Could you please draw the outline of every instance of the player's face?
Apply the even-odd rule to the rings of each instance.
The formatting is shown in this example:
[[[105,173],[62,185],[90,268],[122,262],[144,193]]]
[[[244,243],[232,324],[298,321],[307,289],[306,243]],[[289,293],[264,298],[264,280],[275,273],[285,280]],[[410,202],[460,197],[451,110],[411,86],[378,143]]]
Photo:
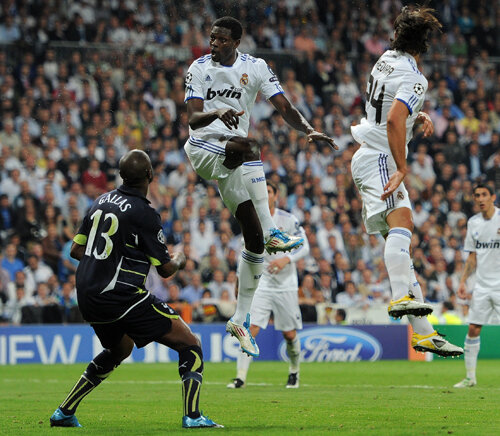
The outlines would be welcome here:
[[[231,64],[234,60],[235,50],[239,44],[239,40],[233,40],[231,36],[231,30],[223,27],[214,26],[211,31],[210,38],[210,46],[212,58],[214,61],[223,64]]]
[[[479,208],[480,212],[486,212],[494,207],[494,202],[497,196],[490,194],[489,189],[483,188],[477,188],[474,192],[474,199],[476,204]]]
[[[275,204],[277,199],[277,195],[274,192],[273,188],[269,186],[267,186],[268,196],[268,201],[270,209],[274,207]]]

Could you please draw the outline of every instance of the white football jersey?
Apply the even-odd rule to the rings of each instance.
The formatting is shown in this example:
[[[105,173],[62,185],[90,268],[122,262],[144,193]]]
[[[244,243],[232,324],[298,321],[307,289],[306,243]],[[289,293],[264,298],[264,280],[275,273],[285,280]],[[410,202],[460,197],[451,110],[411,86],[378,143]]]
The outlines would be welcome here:
[[[309,246],[305,232],[298,220],[295,216],[283,210],[276,208],[273,217],[274,221],[279,229],[291,235],[304,237],[304,244],[297,249],[285,254],[284,253],[270,254],[265,253],[264,258],[264,270],[258,286],[258,291],[267,291],[271,292],[284,291],[298,291],[298,281],[295,263],[301,258],[306,257],[309,253]],[[286,265],[279,273],[271,274],[267,269],[271,260],[284,257],[284,255],[290,258],[291,262]]]
[[[224,135],[247,137],[249,126],[250,114],[259,90],[267,100],[275,95],[284,93],[277,77],[272,70],[263,59],[253,57],[247,54],[243,54],[237,51],[237,58],[233,66],[225,66],[213,61],[210,54],[203,56],[194,61],[189,68],[185,80],[185,103],[190,99],[196,98],[204,100],[204,111],[223,108],[233,108],[236,112],[246,111],[239,119],[238,129],[228,129],[219,118],[207,126],[194,130],[190,129],[190,135],[203,139],[214,137],[218,138]]]
[[[406,145],[412,137],[412,130],[419,111],[423,104],[428,84],[426,79],[418,69],[417,64],[413,56],[404,52],[392,50],[387,50],[379,59],[373,68],[367,86],[366,103],[365,108],[367,117],[362,119],[360,124],[352,127],[351,131],[354,139],[364,147],[372,148],[378,151],[391,155],[387,134],[387,116],[395,98],[399,100],[407,106],[409,113],[406,123]]]
[[[495,207],[495,212],[492,218],[488,220],[484,219],[483,215],[479,213],[471,217],[467,224],[467,232],[464,246],[464,250],[468,252],[475,252],[477,261],[476,270],[476,287],[500,291],[500,209]]]

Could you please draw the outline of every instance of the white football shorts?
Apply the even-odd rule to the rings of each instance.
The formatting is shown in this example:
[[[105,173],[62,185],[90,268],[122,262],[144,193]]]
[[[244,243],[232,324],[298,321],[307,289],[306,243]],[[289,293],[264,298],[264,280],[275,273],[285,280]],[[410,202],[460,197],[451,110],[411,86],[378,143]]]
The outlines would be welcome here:
[[[472,298],[469,311],[467,318],[467,323],[472,324],[483,325],[491,323],[491,319],[496,319],[500,317],[500,290],[486,290],[479,288],[475,288],[473,292]],[[495,312],[498,317],[494,318]]]
[[[272,312],[274,316],[274,325],[276,330],[283,331],[299,330],[302,329],[302,319],[298,299],[298,292],[288,291],[266,291],[258,289],[254,295],[251,307],[251,323],[263,329],[267,327]]]
[[[234,216],[238,205],[250,199],[248,192],[243,183],[242,170],[241,166],[231,170],[223,165],[225,158],[225,147],[228,140],[226,139],[222,141],[216,139],[204,140],[190,136],[184,147],[186,153],[194,169],[199,176],[206,180],[217,180],[220,194],[226,206]]]
[[[396,170],[396,165],[392,156],[366,147],[361,147],[354,155],[351,162],[352,177],[361,195],[363,204],[362,214],[367,233],[372,234],[379,233],[384,234],[388,233],[389,228],[386,222],[386,217],[392,210],[405,207],[411,209],[411,205],[408,193],[402,182],[398,188],[389,198],[383,201],[380,198],[384,191],[383,188],[388,182],[390,177]]]

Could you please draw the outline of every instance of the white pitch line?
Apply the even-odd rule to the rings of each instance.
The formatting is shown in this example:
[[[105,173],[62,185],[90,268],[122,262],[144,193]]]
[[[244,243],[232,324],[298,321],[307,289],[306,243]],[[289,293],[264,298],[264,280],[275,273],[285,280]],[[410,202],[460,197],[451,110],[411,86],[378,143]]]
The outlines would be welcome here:
[[[338,384],[324,385],[323,383],[322,387],[350,389],[348,388],[363,389],[449,389],[455,389],[451,386],[415,385],[385,385],[363,384],[350,385],[348,384]],[[177,385],[182,382],[179,380],[114,380],[112,379],[107,381],[110,384],[135,385]],[[59,379],[48,379],[46,380],[37,378],[27,379],[3,378],[0,382],[7,383],[17,383],[21,382],[32,383],[43,383],[58,384],[62,383],[67,384],[67,380]],[[285,386],[281,383],[246,383],[246,386]],[[220,382],[204,381],[203,384],[210,386],[226,386],[227,382]],[[304,383],[300,382],[300,387],[313,387],[318,386],[308,383]],[[482,388],[491,391],[499,391],[500,387],[490,387]],[[474,390],[478,390],[482,387],[474,387]]]
[[[338,384],[324,385],[323,383],[322,387],[339,388],[352,388],[379,389],[383,388],[388,389],[420,389],[424,390],[443,389],[452,389],[452,386],[422,385],[385,385],[363,384]],[[107,382],[113,384],[126,384],[133,385],[137,384],[146,385],[177,385],[181,383],[180,380],[114,380],[112,379]],[[36,384],[41,383],[58,384],[62,383],[67,384],[67,380],[57,379],[49,379],[45,380],[41,379],[23,379],[22,382],[32,383]],[[246,383],[247,386],[282,386],[282,383]],[[218,382],[204,381],[203,385],[225,386],[227,382]],[[22,380],[7,378],[5,379],[0,379],[3,383],[18,383]],[[318,385],[306,384],[301,382],[301,387],[314,387]],[[488,390],[500,390],[500,387],[487,387]]]

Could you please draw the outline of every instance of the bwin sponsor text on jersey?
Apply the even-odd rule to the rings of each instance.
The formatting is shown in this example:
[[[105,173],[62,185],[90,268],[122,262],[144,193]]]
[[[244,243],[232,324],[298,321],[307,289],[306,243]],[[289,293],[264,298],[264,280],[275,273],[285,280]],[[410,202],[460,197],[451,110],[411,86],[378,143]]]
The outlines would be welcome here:
[[[477,241],[476,242],[475,248],[478,249],[484,248],[485,249],[496,249],[500,248],[500,241],[496,240],[498,241],[483,242]]]
[[[206,100],[210,100],[216,97],[222,97],[240,99],[242,95],[242,89],[240,88],[236,88],[233,86],[229,87],[231,88],[227,88],[219,90],[212,90],[212,88],[208,88],[206,98]]]

